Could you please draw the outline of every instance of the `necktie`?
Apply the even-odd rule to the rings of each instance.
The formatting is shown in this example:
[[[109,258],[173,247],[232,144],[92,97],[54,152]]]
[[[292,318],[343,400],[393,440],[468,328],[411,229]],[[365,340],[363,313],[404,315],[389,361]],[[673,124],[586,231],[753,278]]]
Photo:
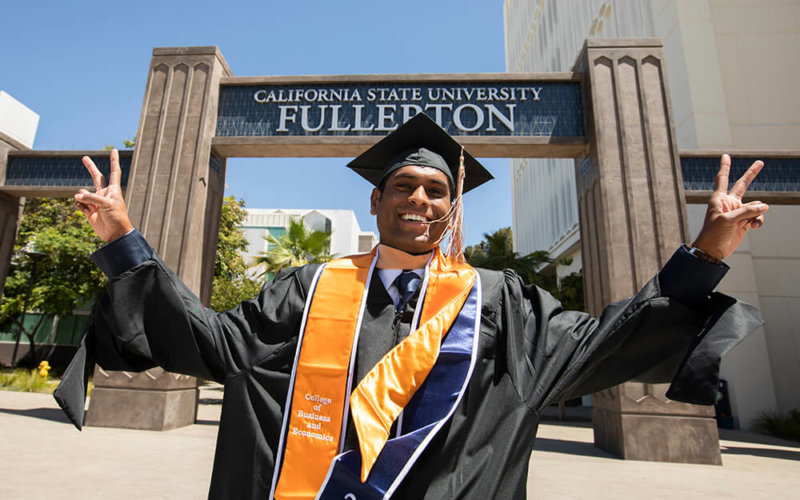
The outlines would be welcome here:
[[[418,274],[412,271],[403,271],[395,280],[394,284],[398,289],[400,293],[400,300],[396,307],[396,311],[403,311],[421,282],[421,279]]]

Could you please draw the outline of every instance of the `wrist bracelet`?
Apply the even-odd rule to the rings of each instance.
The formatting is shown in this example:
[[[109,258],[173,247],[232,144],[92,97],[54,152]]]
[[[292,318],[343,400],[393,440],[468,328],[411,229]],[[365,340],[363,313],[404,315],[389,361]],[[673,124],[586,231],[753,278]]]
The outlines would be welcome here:
[[[712,256],[708,254],[696,247],[690,244],[684,244],[684,246],[688,252],[703,261],[713,264],[718,265],[722,264],[721,260]]]

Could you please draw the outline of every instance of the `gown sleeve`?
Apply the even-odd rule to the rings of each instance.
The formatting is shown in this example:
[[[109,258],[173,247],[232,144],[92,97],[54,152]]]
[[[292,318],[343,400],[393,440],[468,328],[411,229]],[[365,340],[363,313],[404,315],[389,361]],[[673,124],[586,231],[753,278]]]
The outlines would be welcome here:
[[[200,301],[155,254],[151,258],[112,279],[106,292],[96,304],[76,355],[65,372],[60,385],[54,395],[59,404],[75,425],[80,428],[83,421],[86,384],[95,362],[105,369],[139,371],[158,366],[170,371],[222,382],[228,377],[247,370],[258,364],[269,364],[271,358],[284,358],[288,351],[294,352],[300,322],[309,286],[318,266],[313,265],[282,270],[271,282],[267,283],[255,299],[243,302],[234,309],[219,313],[203,306]]]
[[[598,319],[582,312],[563,310],[559,302],[540,288],[523,284],[517,274],[506,272],[502,312],[506,341],[506,357],[509,361],[508,368],[523,401],[535,411],[540,411],[552,403],[599,391],[629,380],[651,383],[671,383],[667,396],[676,400],[697,404],[714,404],[717,389],[720,358],[764,321],[754,307],[718,293],[711,292],[726,271],[727,267],[704,263],[680,248],[661,271],[634,297],[609,305]]]

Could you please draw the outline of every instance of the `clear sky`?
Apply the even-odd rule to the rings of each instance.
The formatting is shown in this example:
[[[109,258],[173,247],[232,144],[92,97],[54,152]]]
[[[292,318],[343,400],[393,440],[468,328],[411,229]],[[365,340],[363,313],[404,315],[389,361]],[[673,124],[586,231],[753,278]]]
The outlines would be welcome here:
[[[34,150],[100,149],[108,143],[121,147],[123,139],[132,138],[137,130],[152,47],[217,45],[236,76],[284,75],[505,72],[502,0],[321,1],[278,0],[212,2],[201,0],[115,2],[109,1],[45,1],[34,2],[6,1],[0,9],[3,27],[0,31],[0,88],[41,115]],[[359,177],[343,167],[349,159],[229,159],[225,192],[244,199],[251,208],[301,208],[354,209],[363,230],[377,230],[368,211],[369,186]],[[511,224],[509,161],[505,159],[480,159],[497,179],[465,197],[465,228],[467,245],[479,242],[483,234]]]

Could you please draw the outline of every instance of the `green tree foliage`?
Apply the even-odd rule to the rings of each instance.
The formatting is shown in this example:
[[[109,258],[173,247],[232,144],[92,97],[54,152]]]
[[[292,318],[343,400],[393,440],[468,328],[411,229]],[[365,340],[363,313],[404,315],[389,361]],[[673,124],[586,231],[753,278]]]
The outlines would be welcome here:
[[[549,290],[562,304],[565,309],[570,310],[585,311],[583,280],[582,270],[562,277],[556,289]]]
[[[527,283],[542,284],[546,279],[538,271],[543,265],[553,262],[546,251],[539,251],[523,256],[513,250],[512,232],[510,226],[498,230],[492,234],[484,233],[484,240],[477,245],[466,247],[464,254],[467,262],[476,267],[498,270],[511,269],[518,273]]]
[[[577,310],[583,310],[583,282],[581,273],[574,273],[562,278],[559,288],[554,275],[547,275],[540,272],[545,265],[554,262],[546,251],[538,251],[522,256],[513,249],[512,231],[510,227],[504,227],[491,234],[485,233],[483,241],[476,245],[468,246],[464,253],[467,262],[473,266],[496,270],[511,269],[518,273],[526,282],[537,285],[547,290],[559,300],[566,309]]]
[[[250,299],[257,295],[263,285],[263,280],[252,279],[247,273],[247,265],[241,253],[247,248],[248,243],[240,226],[246,217],[243,200],[237,200],[232,196],[224,198],[220,221],[219,238],[217,247],[212,290],[211,307],[217,311],[221,311],[233,308],[244,300]]]
[[[79,306],[92,304],[105,285],[105,277],[89,257],[103,242],[94,233],[83,215],[75,209],[72,199],[30,198],[26,202],[0,306],[0,327],[14,332],[21,327],[21,314],[31,281],[34,283],[27,310],[42,313],[42,319],[47,315],[68,315]],[[31,346],[33,365],[37,362],[33,337],[41,321],[30,330],[22,329]],[[33,250],[46,254],[37,261],[35,276],[31,276],[34,268],[32,259],[22,250]]]
[[[274,275],[285,267],[301,266],[306,264],[326,262],[332,259],[329,252],[331,235],[330,231],[311,231],[307,229],[303,221],[299,219],[290,221],[286,234],[279,238],[269,235],[264,238],[273,246],[267,251],[260,254],[255,260],[256,264],[265,266],[265,275]]]
[[[138,133],[137,133],[132,140],[128,139],[123,139],[123,144],[124,148],[128,149],[132,149],[135,148],[136,142],[138,137]],[[106,151],[110,151],[115,148],[115,146],[108,144],[104,146],[103,150]]]

